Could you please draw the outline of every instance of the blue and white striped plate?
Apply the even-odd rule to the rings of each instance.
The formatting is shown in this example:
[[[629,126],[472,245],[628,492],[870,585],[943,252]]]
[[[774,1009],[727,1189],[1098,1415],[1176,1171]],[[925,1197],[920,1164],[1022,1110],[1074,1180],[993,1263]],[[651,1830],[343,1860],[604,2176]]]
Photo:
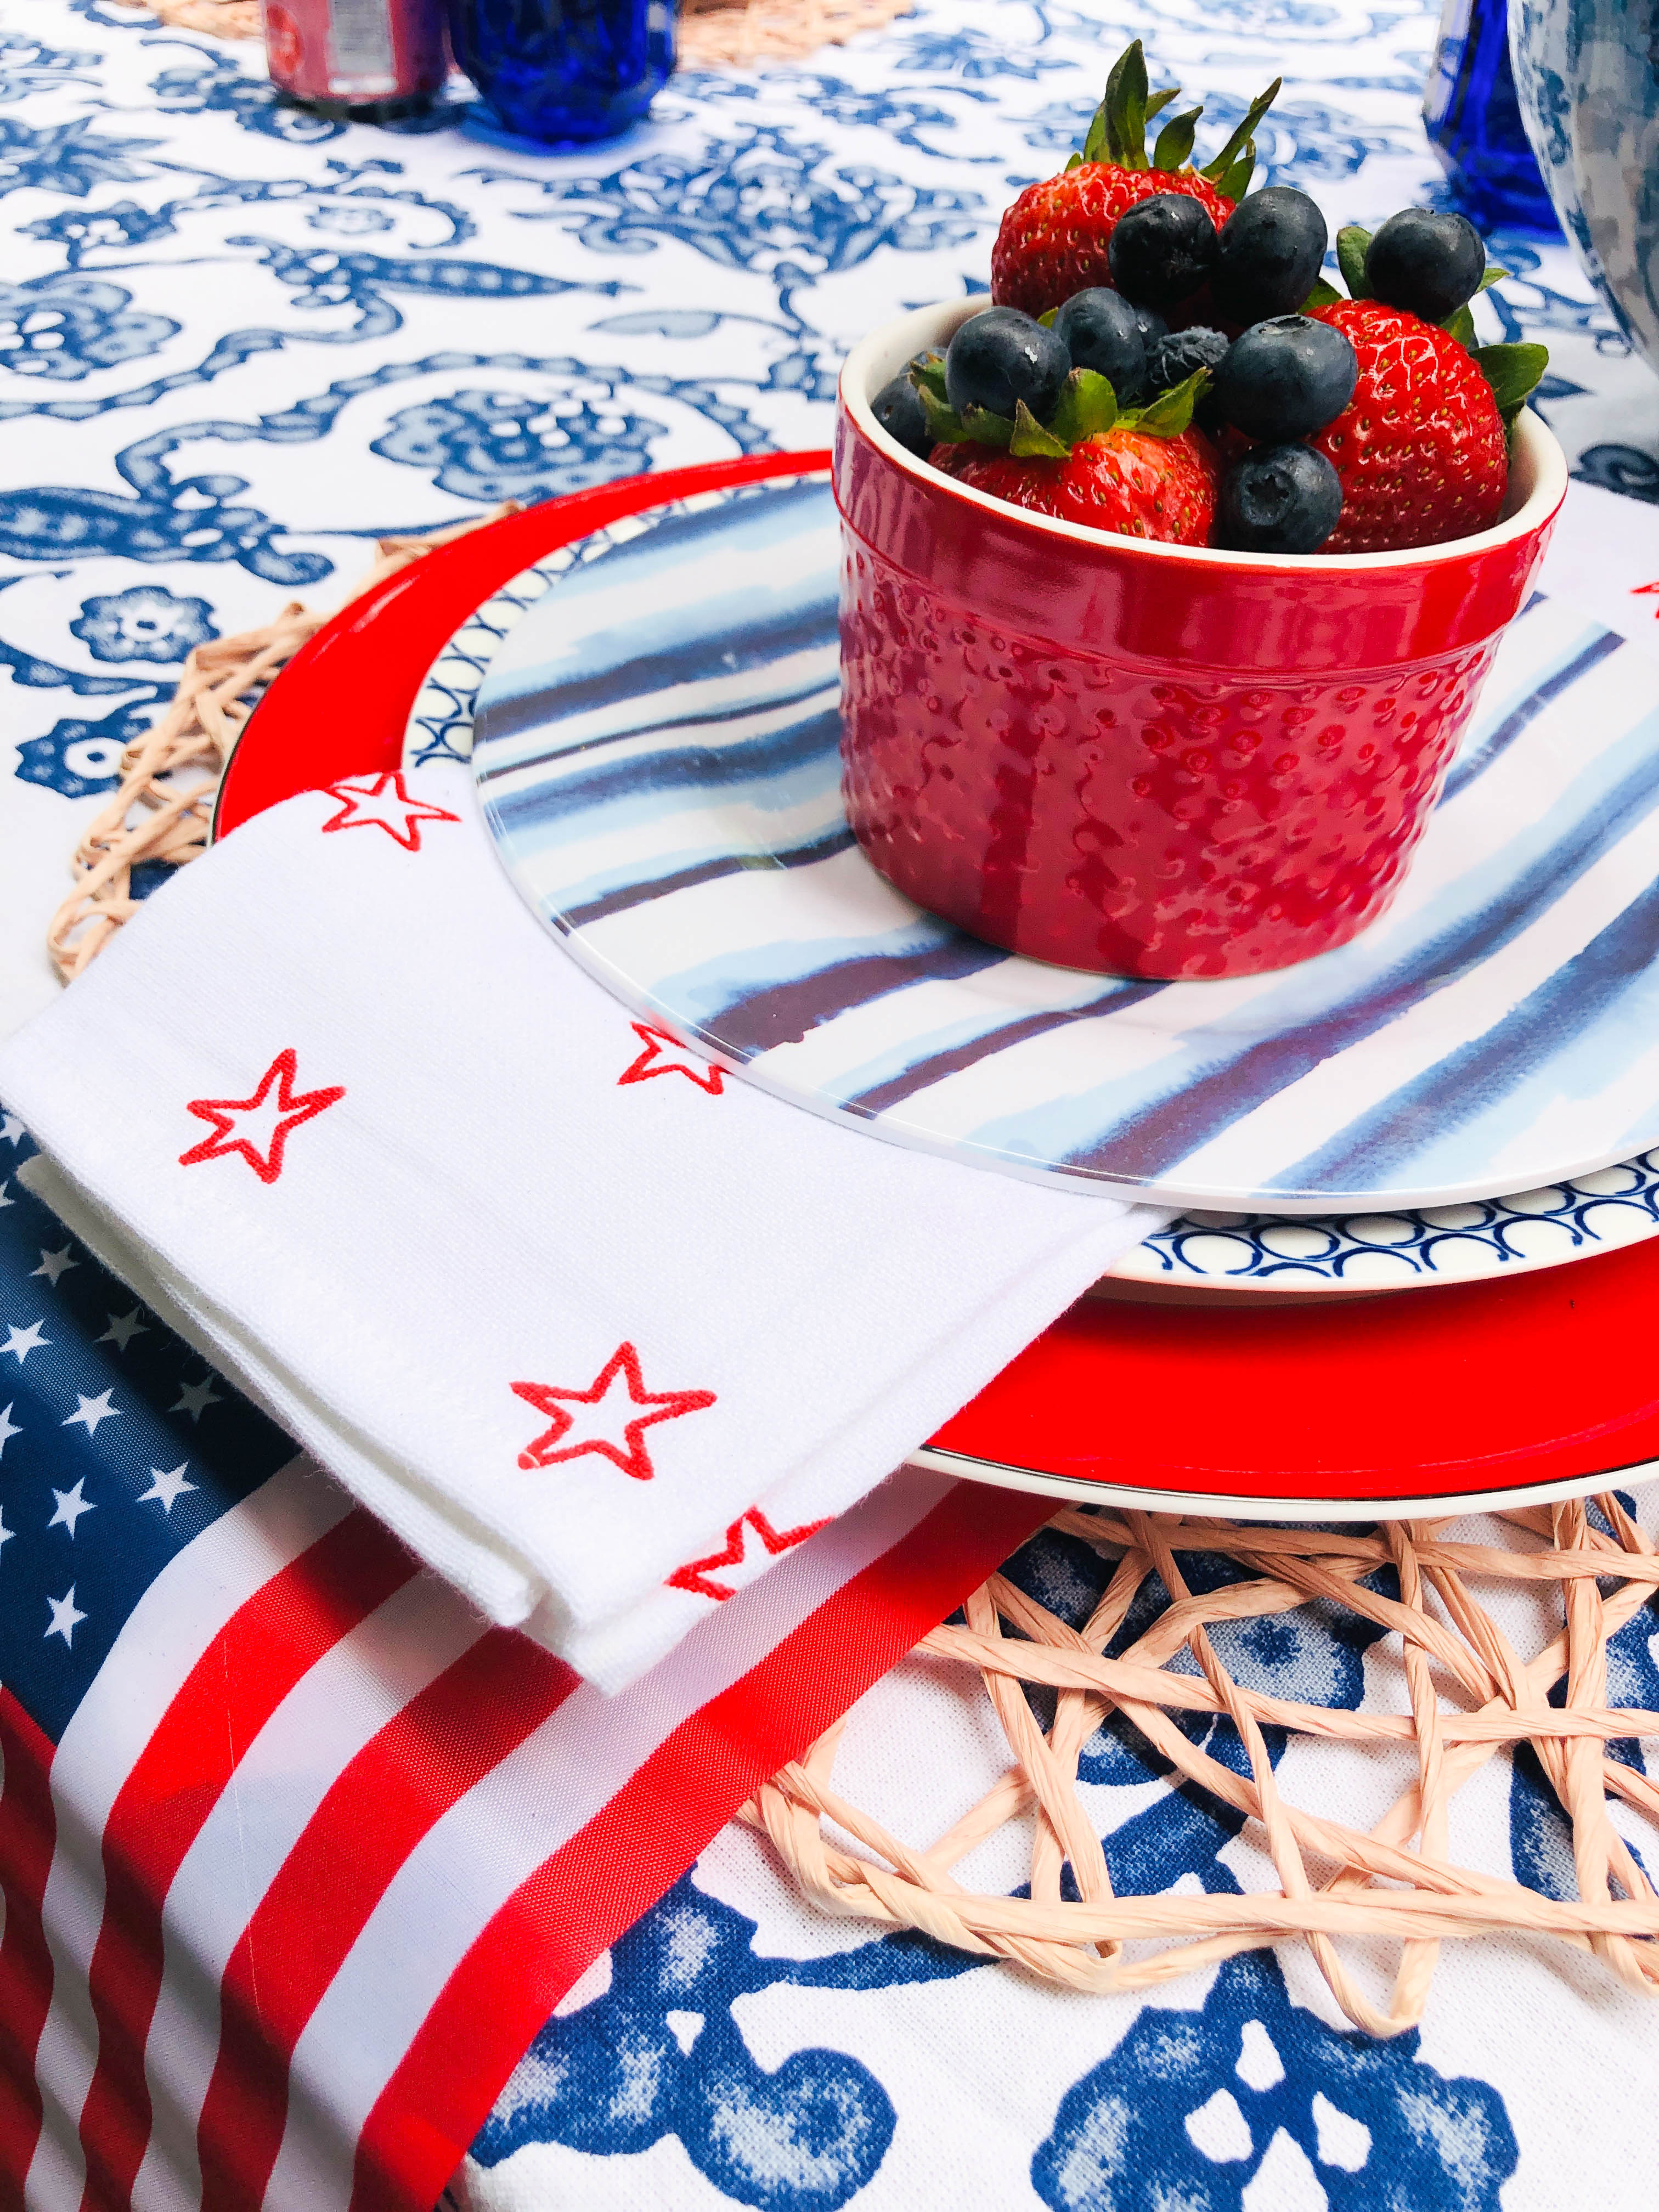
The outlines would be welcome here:
[[[619,995],[766,1089],[882,1136],[1028,1176],[1238,1213],[1382,1215],[1561,1185],[1659,1144],[1659,672],[1618,638],[1559,603],[1536,599],[1507,638],[1418,860],[1392,912],[1355,943],[1291,969],[1233,981],[1146,984],[1085,975],[1000,954],[914,908],[864,862],[840,808],[836,702],[836,517],[823,479],[794,479],[645,512],[572,556],[495,647],[477,702],[473,761],[482,803],[505,863],[527,899],[577,957]]]

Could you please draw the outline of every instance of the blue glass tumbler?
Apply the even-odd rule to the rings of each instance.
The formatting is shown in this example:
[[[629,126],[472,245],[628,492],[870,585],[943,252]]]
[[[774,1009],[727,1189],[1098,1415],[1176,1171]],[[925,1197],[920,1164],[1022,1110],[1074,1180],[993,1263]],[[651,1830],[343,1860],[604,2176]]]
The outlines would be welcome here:
[[[1435,57],[1425,90],[1424,117],[1429,137],[1447,173],[1454,205],[1483,232],[1505,228],[1553,237],[1560,229],[1521,119],[1509,51],[1507,0],[1443,0]]]
[[[498,141],[553,149],[571,148],[615,137],[644,115],[674,66],[673,0],[447,0],[453,57],[481,95],[465,122],[468,132]]]

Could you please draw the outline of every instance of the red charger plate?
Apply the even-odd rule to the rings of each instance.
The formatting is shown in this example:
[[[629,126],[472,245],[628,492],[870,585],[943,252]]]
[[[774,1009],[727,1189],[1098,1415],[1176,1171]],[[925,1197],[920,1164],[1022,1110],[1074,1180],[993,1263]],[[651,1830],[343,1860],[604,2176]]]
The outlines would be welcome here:
[[[1415,1515],[1574,1494],[1659,1469],[1659,1376],[1650,1350],[1659,1329],[1659,1240],[1565,1267],[1500,1280],[1301,1307],[1153,1305],[1091,1296],[1061,1317],[915,1455],[945,1472],[1033,1492],[1176,1510],[1352,1519],[1389,1510]],[[730,461],[625,481],[542,505],[436,550],[343,609],[288,665],[251,719],[228,769],[216,806],[216,836],[300,791],[400,765],[408,719],[428,666],[471,613],[511,578],[556,548],[641,509],[712,489],[828,468],[830,455],[817,452]]]

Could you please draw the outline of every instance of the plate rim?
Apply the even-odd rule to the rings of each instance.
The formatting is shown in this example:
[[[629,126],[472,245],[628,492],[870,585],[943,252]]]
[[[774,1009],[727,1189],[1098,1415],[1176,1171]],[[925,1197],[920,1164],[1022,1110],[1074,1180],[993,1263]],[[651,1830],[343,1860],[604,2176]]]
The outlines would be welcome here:
[[[1659,1479],[1659,1459],[1623,1464],[1600,1473],[1567,1476],[1545,1482],[1465,1492],[1408,1494],[1356,1499],[1261,1497],[1146,1486],[1060,1476],[979,1455],[925,1444],[908,1454],[906,1464],[988,1486],[1042,1495],[1077,1504],[1113,1504],[1186,1517],[1201,1515],[1228,1521],[1347,1522],[1455,1516],[1593,1495],[1618,1483],[1634,1484]]]

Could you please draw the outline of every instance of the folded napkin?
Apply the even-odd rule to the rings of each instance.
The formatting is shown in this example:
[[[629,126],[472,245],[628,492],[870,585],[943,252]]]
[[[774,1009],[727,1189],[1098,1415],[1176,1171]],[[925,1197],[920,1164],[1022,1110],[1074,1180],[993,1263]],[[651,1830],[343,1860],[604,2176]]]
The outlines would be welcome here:
[[[297,798],[245,826],[162,890],[99,962],[0,1052],[0,1092],[43,1148],[26,1174],[78,1237],[270,1412],[419,1554],[498,1622],[526,1627],[604,1688],[634,1680],[722,1599],[883,1479],[1160,1217],[1105,1198],[1057,1191],[893,1146],[769,1097],[653,1031],[582,972],[531,915],[495,860],[463,770],[441,766],[398,779],[362,778]]]

